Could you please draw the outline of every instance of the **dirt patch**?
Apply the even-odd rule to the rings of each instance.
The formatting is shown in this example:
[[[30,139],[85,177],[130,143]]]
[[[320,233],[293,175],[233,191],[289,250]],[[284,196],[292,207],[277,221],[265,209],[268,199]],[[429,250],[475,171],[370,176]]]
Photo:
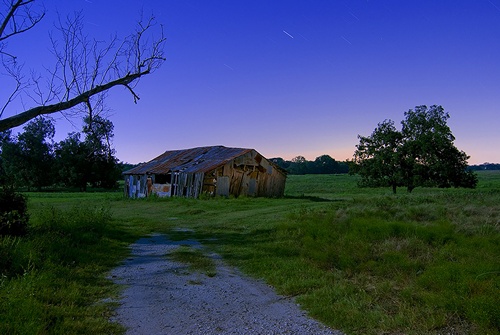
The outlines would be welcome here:
[[[269,286],[262,282],[244,276],[237,270],[224,264],[217,255],[210,255],[217,264],[215,276],[208,276],[202,273],[190,271],[188,265],[172,261],[166,256],[181,245],[202,246],[195,240],[172,241],[160,234],[144,238],[131,245],[132,256],[125,261],[123,265],[113,270],[110,276],[117,284],[126,285],[118,302],[120,306],[116,309],[116,314],[112,321],[118,322],[127,328],[127,334],[306,334],[330,334],[341,335],[341,332],[327,328],[318,322],[308,317],[298,306],[293,299],[277,295]]]

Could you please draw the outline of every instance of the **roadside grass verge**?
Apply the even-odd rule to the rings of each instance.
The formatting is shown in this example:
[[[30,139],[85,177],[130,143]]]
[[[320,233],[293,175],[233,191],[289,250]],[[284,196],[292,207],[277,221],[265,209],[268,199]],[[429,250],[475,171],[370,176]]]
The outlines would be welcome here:
[[[105,206],[74,206],[64,211],[51,206],[40,206],[32,213],[29,234],[23,238],[0,237],[0,334],[88,334],[119,333],[124,330],[120,326],[109,322],[112,305],[101,302],[104,297],[109,297],[117,293],[117,289],[105,277],[106,271],[116,265],[127,253],[126,246],[137,237],[124,231],[112,223],[111,214]]]

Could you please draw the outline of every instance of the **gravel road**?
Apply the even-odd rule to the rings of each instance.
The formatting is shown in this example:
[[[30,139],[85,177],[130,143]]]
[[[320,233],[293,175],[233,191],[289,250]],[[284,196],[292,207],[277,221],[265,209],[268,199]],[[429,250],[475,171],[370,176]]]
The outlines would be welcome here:
[[[250,278],[242,274],[237,270],[224,264],[218,255],[210,255],[216,260],[217,266],[216,274],[213,278],[200,273],[189,271],[187,265],[169,260],[165,255],[182,245],[191,245],[195,247],[201,247],[198,242],[193,240],[171,241],[164,235],[157,234],[139,240],[131,246],[132,255],[122,265],[111,272],[110,277],[117,283],[125,286],[121,296],[118,301],[120,305],[116,310],[116,314],[112,320],[125,326],[128,334],[275,334],[329,334],[342,335],[341,332],[327,328],[318,322],[308,317],[298,306],[293,299],[277,295],[272,289],[264,283]]]

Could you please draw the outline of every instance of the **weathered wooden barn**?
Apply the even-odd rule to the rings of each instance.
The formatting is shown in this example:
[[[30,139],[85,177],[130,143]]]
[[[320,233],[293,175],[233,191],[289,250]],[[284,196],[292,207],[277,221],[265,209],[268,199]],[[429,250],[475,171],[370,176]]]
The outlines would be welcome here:
[[[196,198],[201,194],[228,196],[232,195],[236,197],[241,195],[250,196],[280,197],[284,195],[286,172],[253,149],[235,148],[230,148],[222,146],[211,146],[188,149],[168,151],[148,162],[142,164],[123,173],[125,177],[125,194],[129,197],[144,197],[154,194],[161,197],[179,196]]]

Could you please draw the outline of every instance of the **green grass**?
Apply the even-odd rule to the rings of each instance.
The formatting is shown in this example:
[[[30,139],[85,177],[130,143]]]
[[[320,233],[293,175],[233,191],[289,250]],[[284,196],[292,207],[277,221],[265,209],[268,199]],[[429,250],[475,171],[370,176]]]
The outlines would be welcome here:
[[[100,301],[105,297],[115,295],[118,291],[104,276],[105,272],[126,256],[125,247],[127,242],[133,242],[137,236],[128,235],[117,226],[111,225],[111,213],[103,207],[73,207],[64,211],[48,206],[41,206],[31,220],[30,233],[27,237],[15,238],[4,237],[0,239],[0,334],[59,334],[118,333],[122,331],[120,326],[109,323],[111,306]]]
[[[179,248],[167,255],[168,258],[174,261],[188,264],[190,270],[203,273],[209,277],[213,277],[216,276],[216,266],[214,261],[209,257],[201,250],[192,246],[186,245],[181,245]]]
[[[87,194],[63,193],[29,194],[34,234],[22,239],[3,239],[0,243],[0,252],[10,257],[9,270],[2,278],[0,289],[0,333],[120,333],[119,327],[106,323],[111,307],[98,302],[116,292],[104,276],[127,252],[125,246],[136,238],[152,232],[166,233],[173,239],[197,239],[207,250],[218,252],[227,261],[254,277],[264,279],[281,293],[296,297],[301,306],[317,319],[349,334],[439,334],[446,333],[499,334],[500,322],[500,209],[500,171],[480,171],[478,189],[436,189],[416,188],[411,195],[401,190],[394,196],[390,189],[363,189],[356,187],[357,177],[342,175],[289,176],[284,199],[251,198],[195,200],[191,199],[123,199],[120,192]],[[201,263],[209,259],[197,249],[184,247],[171,256],[188,264],[196,271],[207,271]],[[95,224],[70,218],[94,216],[101,218]]]

